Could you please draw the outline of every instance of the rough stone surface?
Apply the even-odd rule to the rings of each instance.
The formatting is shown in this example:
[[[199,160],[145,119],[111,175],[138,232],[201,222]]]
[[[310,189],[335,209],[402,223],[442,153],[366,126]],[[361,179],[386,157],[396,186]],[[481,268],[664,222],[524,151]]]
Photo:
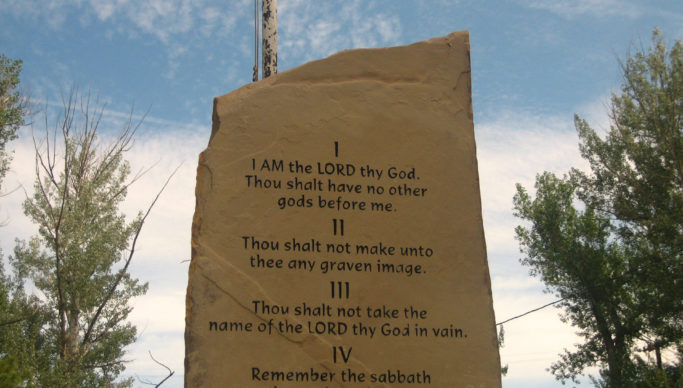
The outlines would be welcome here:
[[[200,156],[196,189],[197,201],[192,233],[192,259],[187,293],[185,387],[399,387],[407,385],[429,385],[435,387],[500,387],[500,368],[483,229],[472,117],[469,42],[467,31],[402,47],[345,51],[276,75],[215,99],[212,130],[209,146]]]

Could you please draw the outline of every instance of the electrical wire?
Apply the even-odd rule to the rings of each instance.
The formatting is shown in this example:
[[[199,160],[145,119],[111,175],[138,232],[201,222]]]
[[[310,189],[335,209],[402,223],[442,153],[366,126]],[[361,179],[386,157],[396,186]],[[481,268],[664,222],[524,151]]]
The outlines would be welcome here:
[[[499,326],[511,321],[522,317],[532,313],[543,309],[563,301],[567,298],[563,298],[558,300],[557,300],[537,308],[531,310],[513,317],[505,320],[496,324],[496,326]]]

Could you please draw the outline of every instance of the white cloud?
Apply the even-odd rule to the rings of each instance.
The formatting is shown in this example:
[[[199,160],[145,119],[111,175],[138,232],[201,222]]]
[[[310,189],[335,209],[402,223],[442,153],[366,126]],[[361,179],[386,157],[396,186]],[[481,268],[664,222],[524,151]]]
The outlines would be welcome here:
[[[165,368],[155,362],[150,356],[150,352],[155,359],[168,367],[174,372],[173,376],[164,382],[162,386],[172,388],[179,388],[183,387],[184,366],[183,362],[184,352],[184,342],[182,336],[176,333],[170,334],[157,334],[151,335],[147,333],[142,333],[141,338],[133,345],[128,349],[127,358],[132,361],[127,368],[124,374],[128,377],[134,377],[136,381],[133,386],[137,387],[146,386],[145,382],[153,382],[152,386],[162,381],[169,373]]]
[[[590,102],[582,105],[577,108],[577,113],[582,119],[586,120],[593,129],[599,134],[603,134],[610,130],[609,107],[611,96],[608,92]]]
[[[536,174],[546,170],[561,175],[568,172],[571,167],[586,168],[586,163],[581,159],[578,148],[578,138],[573,128],[573,117],[557,117],[508,112],[501,112],[495,120],[478,123],[475,128],[483,212],[487,246],[490,253],[502,253],[517,258],[517,243],[514,239],[514,227],[519,223],[512,215],[512,199],[516,191],[515,184],[520,183],[528,189],[533,190]]]
[[[548,377],[550,373],[545,370],[550,366],[550,360],[555,360],[564,348],[571,348],[577,341],[573,328],[561,322],[558,316],[558,311],[552,306],[524,317],[504,324],[505,334],[505,345],[500,351],[502,364],[510,367],[508,377],[512,379],[521,377],[533,379]],[[541,295],[520,297],[518,294],[513,296],[500,296],[496,298],[496,316],[499,321],[533,309],[553,301],[551,297]]]
[[[311,48],[315,52],[326,53],[323,55],[329,55],[334,51],[332,47],[340,43],[338,37],[340,36],[339,31],[341,27],[340,23],[335,23],[325,20],[320,20],[310,27],[309,32],[310,39],[309,40]]]
[[[299,0],[278,2],[278,13],[280,32],[278,44],[283,48],[280,52],[287,53],[284,59],[292,57],[302,57],[306,60],[321,58],[345,49],[374,47],[394,45],[398,43],[401,35],[401,26],[398,18],[376,11],[377,3],[356,1],[341,2],[311,2]]]
[[[376,25],[377,30],[381,37],[381,40],[385,42],[398,41],[400,37],[401,33],[401,26],[398,20],[394,17],[386,15],[381,14],[376,16],[377,20]]]
[[[182,382],[177,376],[182,376],[184,367],[184,339],[185,287],[178,287],[154,290],[152,286],[150,290],[145,296],[137,298],[134,303],[134,309],[129,319],[136,325],[138,332],[138,337],[135,343],[127,349],[127,358],[135,361],[128,365],[125,374],[131,376],[139,376],[158,383],[166,372],[149,357],[150,350],[155,357],[176,372],[175,380]],[[169,382],[173,386],[177,385]]]
[[[563,118],[547,117],[533,117],[504,112],[496,121],[480,123],[476,128],[480,174],[482,178],[482,193],[488,209],[499,211],[509,210],[511,206],[511,195],[514,191],[514,184],[519,182],[526,186],[532,185],[536,174],[546,170],[561,174],[568,171],[570,167],[575,166],[581,161],[578,151],[578,139],[572,125],[572,117]]]
[[[157,0],[141,1],[119,0],[66,0],[60,1],[28,0],[0,2],[0,11],[10,12],[16,17],[27,17],[40,20],[53,30],[58,30],[71,21],[76,20],[86,24],[95,18],[110,37],[114,34],[122,34],[130,38],[154,38],[169,48],[171,54],[184,54],[184,47],[201,44],[206,40],[222,38],[229,42],[227,38],[234,30],[237,20],[251,14],[249,5],[253,3],[248,0],[227,3],[216,0],[203,2],[188,0]]]
[[[546,10],[557,14],[562,17],[571,18],[581,16],[605,17],[610,16],[618,16],[627,17],[633,19],[640,17],[644,11],[641,7],[628,1],[618,0],[530,0],[522,3],[531,8]]]
[[[224,19],[222,16],[222,12],[218,8],[212,7],[208,7],[200,11],[199,15],[200,17],[199,28],[202,34],[205,38],[209,38],[213,31],[219,30],[218,24],[223,21],[227,20],[230,25],[234,24],[234,20]]]
[[[0,208],[0,220],[5,226],[0,228],[0,240],[3,252],[8,253],[12,251],[15,238],[26,239],[37,233],[37,228],[23,215],[22,204],[27,194],[31,193],[34,179],[35,161],[33,150],[33,145],[30,139],[30,132],[23,130],[19,132],[20,140],[10,143],[9,148],[14,150],[14,155],[12,165],[3,182],[3,190],[10,193],[2,197]]]
[[[147,206],[175,168],[180,166],[152,211],[143,231],[138,248],[139,254],[132,268],[134,275],[151,283],[148,293],[135,299],[133,312],[129,318],[139,329],[139,340],[128,349],[130,357],[136,360],[126,368],[126,375],[139,377],[157,383],[166,376],[167,371],[153,361],[148,355],[150,350],[156,359],[170,367],[176,374],[163,385],[171,387],[182,387],[184,364],[185,295],[190,254],[191,223],[194,210],[194,193],[198,155],[207,145],[210,129],[206,127],[193,127],[189,125],[173,123],[166,120],[151,118],[148,122],[154,128],[139,136],[128,157],[134,172],[154,166],[152,170],[130,189],[124,208],[129,215]]]
[[[529,290],[536,291],[539,287],[543,287],[542,283],[537,279],[530,277],[517,277],[497,276],[492,279],[492,283],[497,292],[504,293],[524,292]],[[499,317],[499,319],[505,317]]]
[[[114,13],[120,5],[121,2],[113,1],[99,1],[97,6],[93,7],[93,10],[100,21],[105,21],[109,19]]]

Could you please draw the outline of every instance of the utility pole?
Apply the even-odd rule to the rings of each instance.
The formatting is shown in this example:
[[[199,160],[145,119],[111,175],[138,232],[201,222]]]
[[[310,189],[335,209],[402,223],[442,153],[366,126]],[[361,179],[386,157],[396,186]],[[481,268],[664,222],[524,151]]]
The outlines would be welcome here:
[[[254,0],[254,59],[253,74],[252,81],[254,82],[258,81],[259,65],[258,55],[259,51],[259,31],[258,26],[259,22],[258,5],[258,0]]]
[[[264,79],[274,74],[277,74],[277,0],[262,0],[262,76]]]

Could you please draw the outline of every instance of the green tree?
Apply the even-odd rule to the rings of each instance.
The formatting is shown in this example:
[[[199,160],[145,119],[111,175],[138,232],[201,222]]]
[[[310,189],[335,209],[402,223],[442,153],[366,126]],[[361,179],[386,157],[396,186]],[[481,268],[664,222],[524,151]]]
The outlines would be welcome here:
[[[19,75],[22,69],[22,61],[9,59],[4,54],[0,54],[0,184],[8,169],[11,160],[10,155],[6,150],[6,146],[10,141],[15,139],[17,130],[24,124],[24,118],[28,112],[27,100],[22,95],[18,89],[19,83]]]
[[[117,379],[125,367],[125,347],[136,340],[136,328],[126,320],[131,310],[130,299],[146,293],[147,285],[129,275],[129,266],[134,256],[136,243],[145,220],[159,194],[146,211],[130,221],[118,210],[131,184],[139,178],[139,174],[131,178],[130,167],[124,156],[132,145],[135,133],[139,125],[130,118],[117,136],[107,143],[101,143],[100,131],[104,110],[89,98],[72,92],[64,104],[64,110],[53,129],[47,128],[43,139],[35,139],[36,161],[36,177],[33,194],[24,203],[24,212],[38,227],[39,234],[28,242],[19,241],[11,258],[15,296],[26,281],[32,284],[42,296],[31,301],[41,313],[37,332],[27,329],[35,319],[27,319],[17,326],[28,352],[13,345],[9,354],[31,365],[29,384],[40,387],[116,387],[131,386],[132,379],[121,381]]]
[[[49,350],[43,346],[44,340],[41,330],[45,321],[49,318],[49,312],[40,305],[37,297],[29,295],[25,292],[23,282],[15,276],[10,276],[5,273],[4,266],[0,266],[0,310],[1,314],[0,323],[0,386],[16,387],[32,386],[31,381],[42,363],[49,358]]]
[[[561,360],[550,368],[558,378],[563,380],[575,378],[587,367],[601,362],[607,364],[613,381],[621,382],[631,346],[638,331],[639,321],[637,313],[633,311],[629,290],[624,278],[627,272],[624,262],[628,253],[620,245],[612,240],[609,230],[610,220],[602,216],[591,206],[587,205],[583,211],[575,208],[576,194],[575,184],[568,178],[559,178],[547,171],[536,178],[536,198],[532,199],[521,185],[517,185],[517,193],[514,198],[515,216],[531,221],[531,227],[517,226],[516,234],[526,256],[521,263],[531,267],[531,273],[540,277],[547,287],[563,300],[559,305],[564,308],[564,318],[580,329],[579,333],[585,340],[574,353],[566,352],[561,356]]]
[[[515,215],[529,224],[515,228],[525,258],[521,261],[545,282],[548,289],[560,297],[565,319],[578,328],[584,341],[575,352],[566,352],[550,369],[561,380],[574,379],[590,365],[601,366],[603,380],[597,384],[612,387],[648,386],[648,378],[656,378],[672,386],[679,381],[675,373],[667,374],[661,359],[661,351],[680,349],[683,324],[683,270],[681,253],[683,246],[682,116],[683,112],[683,47],[679,40],[668,50],[660,33],[654,31],[652,48],[632,54],[622,65],[624,80],[621,92],[613,95],[609,109],[611,126],[603,140],[582,118],[575,117],[582,155],[590,164],[590,174],[574,169],[567,176],[560,178],[548,172],[537,175],[535,199],[519,184],[514,199]],[[657,373],[650,373],[639,352],[655,351]]]
[[[621,94],[613,96],[610,111],[612,125],[604,140],[583,120],[576,118],[576,125],[581,141],[582,156],[589,161],[592,174],[588,175],[576,170],[572,171],[580,187],[579,197],[599,207],[601,212],[615,219],[614,228],[622,243],[637,253],[638,260],[633,261],[631,271],[639,275],[633,278],[639,283],[635,289],[638,299],[645,308],[642,313],[647,321],[649,347],[656,351],[680,343],[683,333],[683,263],[681,259],[683,247],[683,45],[678,40],[668,53],[660,32],[654,31],[652,48],[647,53],[637,52],[622,65],[625,80]]]
[[[0,251],[0,386],[6,387],[20,386],[25,382],[30,370],[27,364],[21,363],[26,358],[10,356],[8,350],[21,341],[21,329],[31,330],[31,325],[27,321],[35,319],[37,311],[33,309],[30,298],[23,293],[23,287],[17,287],[10,277],[5,274],[3,256]],[[17,137],[16,132],[24,123],[24,118],[28,113],[27,99],[18,91],[19,83],[19,77],[23,63],[19,60],[12,60],[0,53],[0,188],[2,188],[2,181],[8,170],[11,159],[11,153],[6,149],[9,142]]]

